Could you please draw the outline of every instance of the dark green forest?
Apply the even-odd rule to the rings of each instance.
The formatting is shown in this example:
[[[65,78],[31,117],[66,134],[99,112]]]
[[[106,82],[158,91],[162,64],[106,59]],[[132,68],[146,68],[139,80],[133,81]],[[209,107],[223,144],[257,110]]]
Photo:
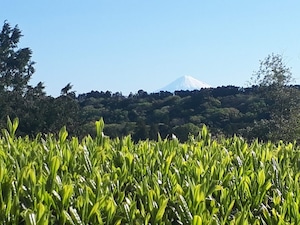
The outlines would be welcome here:
[[[114,93],[107,91],[92,91],[88,93],[76,94],[70,83],[61,89],[61,95],[57,97],[48,96],[43,85],[42,81],[35,86],[28,84],[34,73],[34,63],[31,59],[32,53],[31,48],[19,48],[18,44],[22,35],[17,25],[13,27],[5,20],[0,36],[0,127],[6,127],[7,117],[13,118],[18,117],[19,121],[18,135],[33,137],[37,134],[58,133],[62,126],[66,126],[70,136],[74,135],[82,137],[88,134],[95,135],[94,123],[102,117],[105,122],[104,134],[114,138],[130,134],[135,141],[147,139],[158,139],[158,134],[163,138],[171,138],[175,135],[181,142],[198,134],[204,124],[207,125],[214,138],[238,135],[250,140],[255,139],[276,141],[280,140],[289,141],[298,141],[300,132],[300,85],[291,85],[292,77],[291,69],[286,65],[282,56],[277,54],[271,54],[259,62],[257,72],[253,75],[250,87],[225,86],[191,91],[177,91],[173,93],[168,92],[148,93],[142,90],[124,97],[120,92]]]

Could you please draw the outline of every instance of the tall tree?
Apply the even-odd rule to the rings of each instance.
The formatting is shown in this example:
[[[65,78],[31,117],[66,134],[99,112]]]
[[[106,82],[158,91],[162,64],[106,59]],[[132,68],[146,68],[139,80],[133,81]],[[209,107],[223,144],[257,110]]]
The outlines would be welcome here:
[[[264,98],[267,104],[268,118],[260,121],[256,121],[256,131],[265,130],[263,139],[292,141],[299,138],[298,136],[300,129],[300,92],[298,88],[291,86],[292,76],[291,70],[285,63],[282,56],[277,54],[271,54],[262,61],[261,60],[259,70],[254,75],[254,80],[258,86],[260,91],[261,97]]]
[[[285,63],[282,55],[271,53],[273,54],[267,56],[264,60],[260,61],[260,66],[258,71],[254,73],[254,76],[252,77],[253,83],[258,85],[262,87],[272,86],[281,87],[288,85],[292,80],[292,75],[291,68],[288,67]]]
[[[34,121],[42,120],[43,114],[42,115],[43,108],[39,107],[40,101],[45,99],[46,95],[44,91],[44,87],[42,82],[39,83],[34,87],[28,84],[34,72],[34,62],[31,60],[32,52],[29,48],[19,48],[18,46],[20,39],[22,36],[21,31],[18,26],[12,27],[6,20],[0,33],[0,109],[1,107],[0,116],[0,124],[2,127],[5,122],[7,116],[15,117],[19,117],[20,123],[18,131],[21,133],[31,134],[35,130],[40,129],[40,126],[35,126],[34,124],[40,124]]]
[[[16,25],[13,29],[9,23],[5,20],[2,30],[0,34],[0,91],[11,91],[23,94],[27,91],[29,87],[28,83],[30,79],[34,72],[34,63],[35,62],[31,61],[32,51],[28,48],[18,48],[18,44],[22,35],[20,29]]]

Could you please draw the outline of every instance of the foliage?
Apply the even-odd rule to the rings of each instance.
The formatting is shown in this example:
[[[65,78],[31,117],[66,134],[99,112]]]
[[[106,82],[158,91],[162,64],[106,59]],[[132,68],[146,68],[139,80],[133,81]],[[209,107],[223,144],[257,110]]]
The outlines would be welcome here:
[[[299,224],[300,185],[299,180],[300,173],[299,160],[300,149],[297,145],[280,142],[276,144],[270,142],[262,143],[255,141],[249,144],[244,139],[237,137],[212,141],[205,125],[198,137],[191,138],[185,143],[179,143],[177,139],[168,140],[159,138],[157,142],[146,140],[134,144],[130,137],[111,139],[103,134],[104,121],[96,121],[96,138],[86,136],[81,142],[77,138],[67,139],[68,133],[64,126],[57,137],[50,134],[46,136],[38,135],[33,139],[17,137],[15,133],[18,125],[18,119],[11,122],[8,118],[8,128],[2,130],[3,135],[0,139],[0,220],[5,224],[170,224]]]
[[[271,85],[281,86],[281,87],[289,84],[292,80],[292,75],[291,70],[285,63],[283,59],[282,55],[276,54],[270,54],[272,55],[268,55],[265,59],[260,62],[260,66],[258,71],[254,74],[253,80],[254,84],[256,84],[262,86],[273,86]]]
[[[78,117],[79,111],[77,101],[75,101],[75,93],[71,91],[72,85],[69,83],[66,87],[62,89],[62,96],[55,98],[46,95],[44,91],[44,86],[41,81],[35,86],[30,85],[29,82],[35,71],[34,66],[35,63],[31,60],[32,52],[30,48],[19,48],[18,45],[22,36],[21,31],[17,26],[12,28],[9,23],[5,20],[0,35],[0,109],[0,124],[2,128],[5,123],[7,116],[18,117],[20,122],[18,133],[24,135],[35,135],[39,132],[58,132],[62,125],[67,125],[70,130],[75,130],[75,124],[78,131]]]
[[[8,91],[12,91],[23,94],[29,89],[28,83],[31,77],[34,72],[34,67],[33,69],[34,62],[31,61],[31,57],[32,51],[28,48],[24,48],[18,49],[18,43],[21,37],[21,32],[16,25],[13,29],[5,20],[2,30],[0,34],[0,92]]]
[[[289,85],[292,80],[292,74],[290,69],[285,64],[281,55],[272,54],[262,61],[259,70],[255,75],[260,89],[260,97],[266,101],[266,111],[268,114],[268,118],[264,118],[256,123],[258,130],[265,130],[264,134],[268,140],[277,140],[282,139],[288,141],[299,140],[298,135],[299,137],[300,107],[300,94],[299,90]]]
[[[43,99],[45,96],[43,84],[40,82],[34,87],[28,84],[34,72],[34,63],[31,59],[32,51],[28,48],[19,48],[18,44],[22,36],[20,29],[16,25],[13,29],[9,23],[5,21],[0,34],[0,105],[1,109],[0,116],[0,124],[3,126],[8,115],[20,118],[20,130],[24,131],[29,134],[34,130],[40,129],[42,127],[37,122],[41,122],[40,118],[43,114],[43,109],[38,107],[43,104]]]

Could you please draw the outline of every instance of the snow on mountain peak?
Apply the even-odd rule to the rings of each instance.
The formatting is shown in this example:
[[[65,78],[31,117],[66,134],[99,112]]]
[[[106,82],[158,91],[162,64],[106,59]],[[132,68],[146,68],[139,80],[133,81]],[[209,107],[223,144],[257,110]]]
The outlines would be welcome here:
[[[191,91],[194,90],[198,90],[202,88],[207,88],[211,87],[211,86],[203,82],[198,80],[191,76],[187,75],[186,75],[177,79],[168,85],[158,90],[161,91],[167,91],[171,92],[183,90],[187,90]]]

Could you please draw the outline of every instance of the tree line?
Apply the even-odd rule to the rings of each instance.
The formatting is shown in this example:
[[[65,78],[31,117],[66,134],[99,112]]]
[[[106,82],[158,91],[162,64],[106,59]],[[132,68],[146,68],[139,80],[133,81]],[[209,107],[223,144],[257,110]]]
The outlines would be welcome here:
[[[113,93],[109,91],[97,91],[76,95],[70,83],[61,89],[61,95],[55,98],[46,94],[43,82],[38,83],[35,87],[28,84],[34,73],[34,63],[31,59],[32,53],[31,48],[19,48],[18,44],[22,35],[18,26],[13,27],[5,20],[0,36],[0,127],[6,127],[7,116],[19,118],[19,135],[28,135],[32,137],[39,133],[57,133],[64,124],[67,128],[70,134],[82,137],[88,134],[95,135],[94,122],[101,117],[105,120],[105,134],[114,138],[130,134],[135,141],[146,139],[157,140],[158,134],[163,138],[174,135],[181,141],[186,141],[190,136],[198,134],[204,123],[208,126],[211,132],[215,137],[224,136],[240,135],[249,140],[257,138],[263,140],[269,140],[276,141],[280,140],[291,141],[298,140],[300,131],[300,89],[298,85],[291,85],[292,77],[291,69],[285,64],[282,55],[272,54],[261,61],[258,71],[254,74],[251,86],[246,88],[233,86],[227,86],[190,91],[184,91],[148,93],[142,90],[124,97],[120,92]]]

